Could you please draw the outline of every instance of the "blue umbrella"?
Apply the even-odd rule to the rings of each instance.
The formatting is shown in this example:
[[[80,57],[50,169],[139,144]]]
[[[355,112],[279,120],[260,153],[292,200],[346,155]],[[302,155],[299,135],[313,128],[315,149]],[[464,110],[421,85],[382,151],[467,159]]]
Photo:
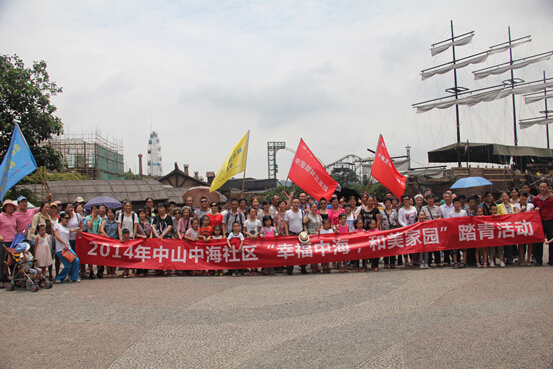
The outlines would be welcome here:
[[[92,205],[105,205],[107,209],[108,208],[118,209],[122,207],[122,203],[117,200],[114,198],[107,196],[100,196],[92,199],[85,204],[84,208],[88,211],[90,211],[92,207]]]
[[[482,177],[467,177],[457,180],[451,187],[451,189],[456,189],[474,187],[490,185],[494,184],[493,183]]]

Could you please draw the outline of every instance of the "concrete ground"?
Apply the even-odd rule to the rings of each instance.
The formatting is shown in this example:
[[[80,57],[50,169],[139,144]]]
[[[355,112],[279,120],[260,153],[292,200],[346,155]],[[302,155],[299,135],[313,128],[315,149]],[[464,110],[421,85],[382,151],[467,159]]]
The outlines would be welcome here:
[[[252,277],[156,277],[125,279],[84,280],[78,284],[65,283],[34,293],[21,289],[11,292],[0,290],[0,368],[38,367],[97,368],[367,368],[553,368],[553,267],[518,267],[503,268],[468,268],[456,270],[449,268],[383,270],[365,273],[300,274]]]

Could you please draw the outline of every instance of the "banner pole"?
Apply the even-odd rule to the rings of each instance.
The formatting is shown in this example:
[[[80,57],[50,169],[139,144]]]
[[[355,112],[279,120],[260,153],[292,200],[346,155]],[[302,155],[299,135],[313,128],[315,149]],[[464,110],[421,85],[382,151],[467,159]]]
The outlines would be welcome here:
[[[245,184],[245,179],[246,171],[244,170],[243,180],[241,192],[241,199],[243,196]]]

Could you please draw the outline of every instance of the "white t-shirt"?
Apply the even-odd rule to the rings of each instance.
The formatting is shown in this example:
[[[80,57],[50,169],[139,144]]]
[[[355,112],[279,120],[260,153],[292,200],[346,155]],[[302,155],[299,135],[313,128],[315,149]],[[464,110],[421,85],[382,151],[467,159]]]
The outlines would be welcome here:
[[[418,212],[416,207],[412,206],[410,210],[407,210],[403,207],[399,209],[398,214],[398,221],[401,227],[405,226],[410,225],[415,223],[417,218]]]
[[[534,205],[531,203],[527,203],[526,206],[526,211],[530,211],[534,209]],[[514,204],[513,207],[518,209],[519,211],[521,210],[521,206],[520,203],[516,203],[518,204]]]
[[[468,216],[467,212],[464,210],[460,210],[460,211],[458,214],[454,209],[450,214],[450,218],[464,217]]]
[[[122,221],[120,225],[121,231],[124,229],[128,229],[130,232],[130,237],[133,238],[134,236],[134,224],[138,223],[138,215],[137,217],[133,211],[130,216],[126,216],[123,212],[123,217]]]
[[[289,232],[299,233],[303,231],[303,212],[300,210],[296,213],[291,209],[285,212],[285,219],[288,223],[288,228]]]
[[[255,219],[255,221],[251,221],[251,219],[249,218],[244,222],[244,226],[249,234],[253,235],[257,235],[259,230],[261,226],[261,222],[259,219]]]
[[[320,230],[320,234],[331,234],[335,233],[334,230],[333,230],[330,228],[327,230],[323,228],[321,229]]]
[[[70,236],[69,228],[67,228],[63,226],[59,223],[55,223],[52,230],[56,231],[56,229],[59,233],[60,238],[62,238],[66,243],[70,248],[70,246],[69,242]],[[55,239],[55,248],[56,252],[61,252],[66,246],[66,245],[61,242],[56,238]]]
[[[80,223],[83,219],[81,215],[76,213],[75,212],[73,217],[69,219],[67,226],[68,230],[69,229],[79,228],[80,224]],[[76,240],[77,234],[77,232],[71,232],[69,236],[69,240]]]
[[[350,216],[347,217],[346,223],[349,227],[349,231],[352,232],[355,228],[354,223],[356,218],[354,213],[350,213]]]

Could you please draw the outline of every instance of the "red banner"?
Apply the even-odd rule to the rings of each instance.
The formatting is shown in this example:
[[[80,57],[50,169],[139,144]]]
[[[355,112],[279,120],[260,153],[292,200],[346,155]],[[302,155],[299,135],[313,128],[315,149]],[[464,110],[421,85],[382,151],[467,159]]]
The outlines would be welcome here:
[[[122,243],[106,237],[85,233],[77,239],[76,252],[82,264],[88,264],[146,269],[181,270],[198,270],[237,269],[325,263],[337,261],[365,259],[430,251],[509,245],[524,243],[544,242],[544,235],[539,214],[533,211],[513,215],[453,218],[428,221],[389,231],[342,234],[338,236],[331,235],[311,236],[309,244],[301,244],[296,237],[258,238],[254,240],[246,239],[241,252],[229,248],[225,240],[212,242],[187,242],[183,240],[138,239]]]
[[[339,184],[331,178],[319,161],[307,146],[301,138],[296,153],[289,172],[288,178],[307,193],[318,201],[324,196],[328,201]]]
[[[371,172],[372,177],[387,188],[399,199],[404,194],[406,185],[406,178],[399,173],[395,167],[386,148],[382,135],[380,134],[377,149]]]

